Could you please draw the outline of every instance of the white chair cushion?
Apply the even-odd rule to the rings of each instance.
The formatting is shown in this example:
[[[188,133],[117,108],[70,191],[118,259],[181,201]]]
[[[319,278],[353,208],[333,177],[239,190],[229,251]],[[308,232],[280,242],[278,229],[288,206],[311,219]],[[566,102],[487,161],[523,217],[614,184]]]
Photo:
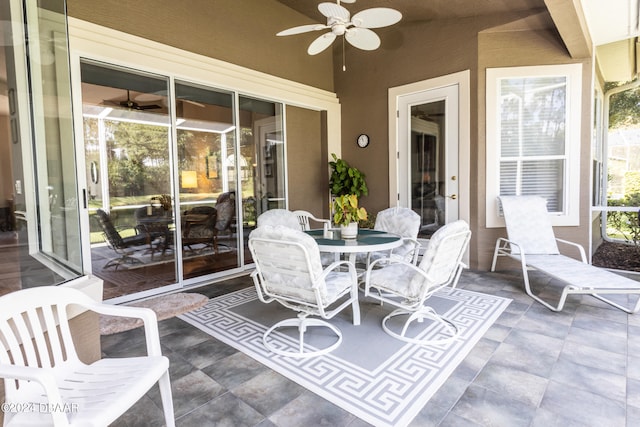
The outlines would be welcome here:
[[[372,286],[393,292],[401,295],[409,300],[420,298],[425,291],[425,285],[428,290],[433,285],[425,282],[427,280],[424,276],[407,266],[402,264],[392,264],[380,269],[371,271],[371,275],[370,282]],[[429,273],[429,275],[435,284],[446,281],[451,272],[451,265],[447,263],[440,265],[432,265],[437,252],[440,248],[442,240],[449,236],[470,230],[468,224],[463,220],[459,220],[448,224],[435,232],[431,238],[421,261],[418,267],[422,270]],[[458,256],[457,252],[450,255],[452,260]],[[437,271],[441,267],[443,271]]]
[[[308,254],[311,265],[311,270],[308,275],[301,274],[300,270],[288,269],[287,258],[282,258],[283,264],[278,272],[262,271],[265,281],[265,286],[272,292],[282,295],[289,295],[315,304],[316,298],[312,286],[314,282],[323,272],[319,250],[316,242],[312,237],[301,231],[282,225],[271,226],[265,225],[256,228],[249,235],[250,240],[256,238],[294,242],[302,245]],[[320,297],[324,301],[330,298],[327,283],[319,280],[316,284],[320,292]],[[280,251],[285,257],[284,246],[273,241],[271,250],[275,252]],[[293,261],[291,264],[300,264]]]
[[[431,279],[436,284],[444,281],[450,276],[452,264],[446,262],[441,264],[433,264],[438,251],[442,251],[442,241],[446,238],[453,235],[464,232],[469,231],[469,226],[467,222],[463,220],[458,220],[447,224],[436,231],[430,238],[422,259],[419,264],[419,268],[424,271],[428,271]],[[419,289],[424,287],[426,278],[424,276],[416,275],[408,286],[413,289]],[[449,254],[452,260],[459,255],[459,247],[455,246],[449,250],[455,250],[455,253]],[[426,284],[428,288],[432,284]]]
[[[418,297],[420,292],[419,280],[414,280],[414,277],[420,275],[415,271],[402,264],[392,264],[384,266],[384,268],[372,270],[370,274],[370,282],[371,286],[378,288],[383,291],[387,291],[405,296],[408,299],[414,299]]]
[[[457,220],[446,225],[437,230],[430,238],[426,247],[422,258],[418,268],[425,270],[432,263],[439,246],[441,242],[445,237],[469,230],[468,224],[463,220]]]
[[[280,225],[296,230],[302,230],[298,220],[297,216],[290,211],[285,209],[271,209],[261,214],[257,219],[257,226],[259,227],[267,225],[273,226]]]
[[[517,244],[525,254],[559,254],[559,251],[547,209],[547,204],[545,199],[539,196],[500,196],[499,199],[501,203],[506,225],[509,240]],[[512,246],[512,253],[516,254],[520,253],[518,247]]]
[[[404,238],[416,239],[419,231],[421,219],[419,215],[411,209],[402,207],[391,207],[377,213],[374,230],[383,231],[399,235]],[[391,258],[409,261],[408,256],[415,247],[415,244],[411,241],[406,241],[400,246],[391,251]],[[382,252],[374,252],[370,254],[370,262],[380,258],[389,257],[389,250]],[[357,262],[362,263],[366,263],[366,254],[358,254]]]

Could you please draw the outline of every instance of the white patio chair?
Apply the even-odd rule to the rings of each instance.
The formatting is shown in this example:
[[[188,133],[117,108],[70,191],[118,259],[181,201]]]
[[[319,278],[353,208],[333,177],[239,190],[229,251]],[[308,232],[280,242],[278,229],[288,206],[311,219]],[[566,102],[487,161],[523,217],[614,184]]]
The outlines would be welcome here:
[[[342,334],[338,328],[323,319],[330,319],[351,304],[353,315],[353,325],[360,325],[360,316],[356,273],[354,266],[346,261],[334,262],[324,270],[321,264],[319,249],[314,239],[303,232],[284,226],[259,226],[249,235],[249,245],[256,267],[252,275],[259,299],[265,303],[276,301],[282,305],[299,313],[297,318],[280,321],[268,329],[263,336],[264,345],[276,354],[294,357],[310,357],[328,353],[338,347],[342,340]],[[306,344],[304,339],[307,328],[315,326],[329,328],[337,336],[337,340],[332,344],[323,348],[313,348]],[[284,327],[297,327],[299,336],[294,349],[287,342],[287,338],[270,336],[276,329]],[[348,267],[347,271],[337,271],[342,266]],[[318,316],[322,319],[309,318],[309,316]]]
[[[282,225],[292,229],[305,231],[310,229],[309,224],[309,220],[311,220],[323,223],[323,229],[328,232],[330,225],[330,221],[316,218],[308,212],[299,210],[294,212],[284,209],[272,209],[265,212],[258,217],[257,224],[258,226],[269,225],[273,226]],[[336,255],[325,253],[321,253],[322,266],[326,266],[339,259]]]
[[[411,209],[403,207],[390,207],[377,213],[374,230],[384,231],[398,235],[403,238],[403,242],[402,246],[383,252],[373,252],[359,256],[358,262],[363,263],[367,266],[373,261],[382,258],[388,258],[401,259],[416,264],[418,259],[419,251],[421,245],[417,238],[420,227],[421,219],[419,215]]]
[[[140,399],[158,381],[167,426],[175,426],[167,357],[162,356],[155,313],[149,309],[99,304],[79,290],[57,286],[46,286],[17,291],[0,297],[0,377],[4,379],[6,407],[18,410],[4,412],[4,426],[44,425],[67,426],[108,426]],[[144,322],[148,356],[121,358],[104,358],[88,365],[78,359],[68,323],[68,309],[82,307],[100,314],[140,318]]]
[[[310,230],[311,228],[311,223],[317,223],[322,225],[323,230],[328,231],[331,226],[331,221],[327,219],[321,219],[316,217],[308,211],[300,210],[296,210],[292,212],[298,219],[300,226],[303,231]]]
[[[470,240],[471,232],[467,223],[461,219],[444,226],[435,232],[431,238],[421,261],[417,266],[405,260],[393,258],[381,258],[372,262],[368,268],[365,277],[365,295],[398,307],[383,319],[382,328],[390,335],[401,340],[422,345],[445,344],[456,338],[459,333],[458,327],[454,323],[438,314],[428,303],[429,298],[436,292],[446,287],[455,288],[464,265],[462,259]],[[423,319],[430,319],[443,327],[426,333],[423,328],[418,332],[409,330],[415,320],[422,325]],[[391,326],[389,320],[398,316],[406,316],[407,320],[399,327]],[[377,264],[383,264],[382,268],[377,268]]]
[[[267,225],[274,226],[278,225],[282,225],[296,230],[300,230],[302,229],[299,222],[298,217],[292,212],[286,209],[270,209],[258,216],[257,221],[257,226],[259,227]]]
[[[576,243],[556,238],[548,215],[546,199],[538,196],[499,196],[507,229],[508,239],[502,238],[497,239],[491,269],[495,271],[498,257],[506,256],[517,260],[521,265],[526,293],[535,300],[554,311],[561,311],[569,294],[585,294],[590,295],[630,314],[637,312],[640,308],[640,297],[633,308],[627,308],[601,295],[606,294],[640,294],[640,282],[616,274],[589,264],[583,247]],[[553,305],[533,293],[528,276],[527,267],[535,268],[565,283],[557,304]],[[558,247],[557,242],[575,247],[580,253],[581,261],[561,254]]]

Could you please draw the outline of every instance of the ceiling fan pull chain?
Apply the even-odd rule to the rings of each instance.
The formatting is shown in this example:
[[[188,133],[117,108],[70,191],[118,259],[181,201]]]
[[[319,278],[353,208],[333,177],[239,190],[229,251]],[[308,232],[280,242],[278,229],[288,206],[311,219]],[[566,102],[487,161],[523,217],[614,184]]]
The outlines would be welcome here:
[[[343,68],[342,66],[343,72],[346,71],[346,66],[345,51],[345,47],[344,36],[342,39],[342,52]]]

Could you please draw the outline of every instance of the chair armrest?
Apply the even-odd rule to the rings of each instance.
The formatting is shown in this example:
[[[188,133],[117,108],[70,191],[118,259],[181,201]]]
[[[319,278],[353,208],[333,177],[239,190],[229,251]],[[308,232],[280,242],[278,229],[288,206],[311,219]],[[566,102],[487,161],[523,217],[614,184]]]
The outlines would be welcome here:
[[[356,274],[355,266],[350,262],[345,260],[341,261],[336,261],[325,267],[319,278],[325,278],[329,273],[338,268],[341,266],[345,265],[347,266],[350,273]]]
[[[33,381],[39,383],[43,388],[47,396],[48,403],[62,405],[62,400],[54,377],[49,370],[38,367],[11,365],[0,365],[0,378],[4,378],[6,380],[14,380]],[[35,403],[33,402],[12,402],[15,403]]]
[[[348,261],[335,261],[330,264],[323,270],[318,279],[324,279],[333,271],[339,268],[344,265],[346,265],[348,270],[351,277],[352,287],[353,291],[358,289],[358,274],[356,271],[356,266]],[[316,286],[314,283],[314,289]]]
[[[423,270],[413,263],[398,259],[386,258],[383,258],[373,261],[367,270],[365,278],[365,296],[369,296],[370,280],[370,274],[377,262],[387,262],[387,265],[396,264],[400,264],[421,275],[424,279],[433,281],[429,275]],[[425,299],[427,294],[432,294],[442,288],[449,286],[450,282],[448,281],[432,287],[424,287],[420,300],[421,301]],[[458,268],[467,268],[464,263],[460,262]]]
[[[149,356],[162,356],[160,344],[159,333],[156,314],[152,309],[141,307],[120,306],[105,304],[87,304],[77,303],[84,307],[99,314],[121,317],[135,318],[142,319],[144,326],[146,343],[147,347],[147,352]]]
[[[415,265],[417,265],[421,246],[422,246],[420,242],[415,238],[404,237],[402,242],[408,242],[412,243],[414,247],[408,253],[408,254],[412,254],[411,257],[411,262]]]
[[[579,252],[581,257],[581,261],[584,263],[588,263],[585,251],[582,245],[579,244],[574,242],[569,241],[562,239],[556,238],[555,240],[558,242],[577,248]]]

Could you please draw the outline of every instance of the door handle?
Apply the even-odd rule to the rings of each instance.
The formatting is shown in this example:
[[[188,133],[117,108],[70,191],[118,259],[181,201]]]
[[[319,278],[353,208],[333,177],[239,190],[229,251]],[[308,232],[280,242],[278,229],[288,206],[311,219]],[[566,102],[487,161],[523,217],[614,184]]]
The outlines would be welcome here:
[[[457,199],[457,195],[455,194],[451,194],[453,195],[446,196],[448,197],[452,199],[452,200],[456,200]]]

